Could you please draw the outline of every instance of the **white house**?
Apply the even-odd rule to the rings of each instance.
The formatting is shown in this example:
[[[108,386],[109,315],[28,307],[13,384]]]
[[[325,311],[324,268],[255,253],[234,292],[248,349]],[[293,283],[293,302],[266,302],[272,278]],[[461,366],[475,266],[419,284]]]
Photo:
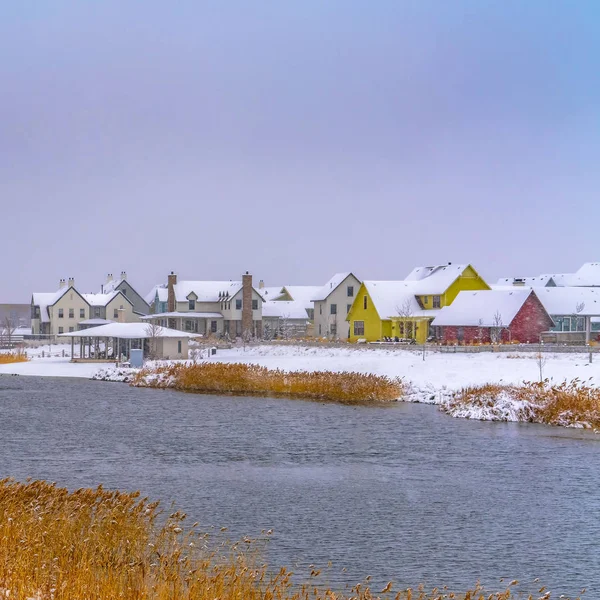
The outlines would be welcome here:
[[[156,311],[157,307],[163,309],[164,287],[155,287],[154,313],[142,318],[164,326],[201,335],[211,335],[238,337],[245,333],[257,337],[262,337],[262,309],[263,299],[259,292],[252,286],[252,276],[248,273],[244,274],[241,281],[220,281],[178,280],[176,273],[170,273],[166,287],[167,303],[166,310]]]
[[[327,283],[314,293],[311,299],[314,304],[314,336],[348,340],[350,331],[350,325],[346,319],[362,282],[350,272],[336,273]]]

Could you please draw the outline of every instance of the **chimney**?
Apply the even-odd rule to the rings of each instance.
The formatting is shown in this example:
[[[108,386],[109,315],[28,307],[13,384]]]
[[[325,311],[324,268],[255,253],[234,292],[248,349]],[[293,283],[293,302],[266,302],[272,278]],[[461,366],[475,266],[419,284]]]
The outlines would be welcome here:
[[[108,275],[107,273],[106,284],[108,284],[112,281],[113,277],[113,275],[109,273]]]
[[[66,282],[65,279],[60,279],[59,282],[59,290],[64,288],[66,286]]]
[[[75,285],[74,278],[72,277],[71,276],[68,280],[68,286],[70,287],[74,287]]]
[[[247,271],[242,277],[242,335],[253,335],[253,324],[252,301],[252,276]]]
[[[126,321],[126,314],[125,309],[121,308],[117,310],[118,315],[117,322],[120,323],[125,323]]]
[[[122,271],[120,277],[120,279],[124,281],[127,280],[127,273],[124,271]]]
[[[174,287],[177,283],[177,275],[172,271],[168,276],[168,297],[167,312],[176,312],[176,304]]]
[[[259,289],[264,289],[265,285],[264,282],[265,281],[261,279],[259,282]]]

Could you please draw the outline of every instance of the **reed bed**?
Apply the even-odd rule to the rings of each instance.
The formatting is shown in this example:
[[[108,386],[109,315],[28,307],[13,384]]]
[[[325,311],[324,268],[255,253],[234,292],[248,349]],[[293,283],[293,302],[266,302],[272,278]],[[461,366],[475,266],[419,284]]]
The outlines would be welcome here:
[[[509,385],[489,384],[464,388],[441,408],[453,415],[475,418],[483,418],[487,415],[492,420],[508,420],[534,422],[555,425],[588,428],[600,431],[600,388],[588,384],[578,379],[554,385],[549,379],[542,382],[525,382],[520,385]]]
[[[191,364],[177,363],[143,370],[133,379],[132,385],[147,387],[170,388],[182,391],[201,393],[232,394],[279,396],[353,404],[395,401],[403,395],[402,381],[397,378],[351,372],[318,372],[273,370],[257,365],[237,363],[195,363]]]
[[[0,598],[23,600],[355,600],[508,600],[521,597],[513,591],[518,582],[514,581],[503,591],[491,593],[478,586],[464,593],[452,593],[446,589],[427,591],[423,588],[396,590],[391,582],[381,589],[370,589],[368,579],[345,593],[339,593],[319,584],[318,570],[313,570],[305,584],[292,583],[292,572],[284,568],[273,570],[260,562],[258,553],[252,550],[252,541],[244,540],[239,544],[211,544],[210,535],[197,531],[197,524],[185,528],[185,515],[179,512],[162,515],[158,503],[140,497],[139,493],[127,493],[102,489],[80,489],[73,492],[42,481],[17,482],[6,478],[0,482]],[[539,594],[527,596],[531,600],[551,598],[544,588],[539,588]]]
[[[29,360],[27,355],[24,351],[19,349],[19,350],[11,352],[4,353],[0,351],[0,364],[10,364],[15,363],[26,362]]]

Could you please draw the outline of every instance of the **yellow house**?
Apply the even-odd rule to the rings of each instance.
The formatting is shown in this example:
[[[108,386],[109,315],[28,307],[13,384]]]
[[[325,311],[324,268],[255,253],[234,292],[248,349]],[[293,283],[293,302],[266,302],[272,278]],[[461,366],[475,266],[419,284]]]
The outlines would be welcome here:
[[[377,341],[386,338],[413,339],[418,343],[424,343],[430,335],[430,323],[442,307],[450,305],[460,291],[491,289],[471,265],[456,265],[448,264],[428,267],[417,267],[403,281],[364,281],[360,287],[347,318],[350,323],[350,342],[362,339],[369,341]]]

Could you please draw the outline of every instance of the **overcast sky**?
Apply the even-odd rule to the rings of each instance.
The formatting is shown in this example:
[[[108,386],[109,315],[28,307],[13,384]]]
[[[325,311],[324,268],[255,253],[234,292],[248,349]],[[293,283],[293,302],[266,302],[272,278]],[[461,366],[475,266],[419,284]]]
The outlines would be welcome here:
[[[583,262],[600,260],[600,107],[600,5],[597,1],[507,0],[418,0],[258,2],[25,0],[0,3],[0,302],[29,301],[32,291],[55,291],[60,278],[73,276],[84,293],[98,289],[107,272],[128,271],[130,281],[143,293],[174,269],[185,279],[235,279],[246,269],[269,284],[322,284],[336,271],[351,270],[362,279],[401,279],[416,265],[469,261],[487,278],[576,270]]]

